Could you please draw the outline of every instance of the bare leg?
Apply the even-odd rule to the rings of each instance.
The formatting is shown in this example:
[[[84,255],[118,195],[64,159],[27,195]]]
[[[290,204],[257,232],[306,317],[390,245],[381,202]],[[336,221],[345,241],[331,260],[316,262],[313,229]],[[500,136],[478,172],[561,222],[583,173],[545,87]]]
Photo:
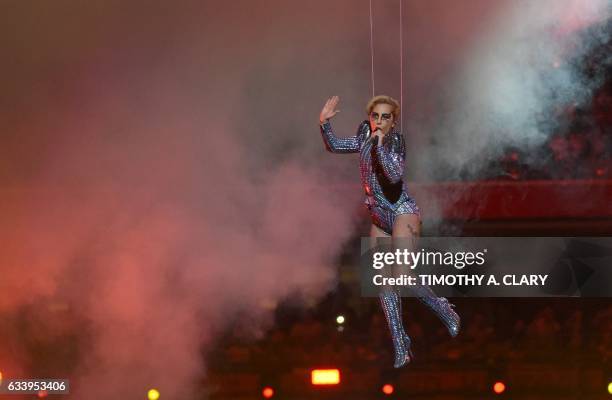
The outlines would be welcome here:
[[[373,240],[370,242],[374,242],[375,245],[376,238],[392,237],[389,235],[383,231],[383,230],[376,226],[377,225],[372,224],[371,227],[370,232],[370,236]]]
[[[418,238],[420,235],[420,222],[418,214],[402,214],[395,217],[393,231],[394,247],[399,248],[407,247],[409,251],[413,251],[416,247]],[[396,276],[400,276],[402,274],[407,274],[411,272],[409,266],[403,265],[395,265],[395,272]]]
[[[403,214],[396,216],[393,228],[393,237],[404,238],[413,238],[416,240],[420,234],[420,220],[418,214]]]

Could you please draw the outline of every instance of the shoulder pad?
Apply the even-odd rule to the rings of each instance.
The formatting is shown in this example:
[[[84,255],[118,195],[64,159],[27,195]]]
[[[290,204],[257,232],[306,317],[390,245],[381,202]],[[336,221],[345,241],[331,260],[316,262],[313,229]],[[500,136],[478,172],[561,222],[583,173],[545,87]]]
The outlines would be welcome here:
[[[360,123],[358,130],[358,135],[366,139],[370,136],[370,125],[368,120],[365,120]]]
[[[400,153],[404,151],[404,138],[402,133],[397,132],[393,135],[392,140],[392,145],[394,150],[398,153]]]

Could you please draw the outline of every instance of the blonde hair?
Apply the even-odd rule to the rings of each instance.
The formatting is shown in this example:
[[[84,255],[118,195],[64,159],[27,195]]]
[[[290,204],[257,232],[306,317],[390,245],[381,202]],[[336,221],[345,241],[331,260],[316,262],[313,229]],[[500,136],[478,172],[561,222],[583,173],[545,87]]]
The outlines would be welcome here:
[[[397,121],[399,117],[400,109],[400,105],[398,101],[391,97],[386,95],[379,95],[370,99],[367,104],[366,109],[367,114],[370,115],[374,107],[379,104],[387,104],[392,106],[392,113],[395,121]]]

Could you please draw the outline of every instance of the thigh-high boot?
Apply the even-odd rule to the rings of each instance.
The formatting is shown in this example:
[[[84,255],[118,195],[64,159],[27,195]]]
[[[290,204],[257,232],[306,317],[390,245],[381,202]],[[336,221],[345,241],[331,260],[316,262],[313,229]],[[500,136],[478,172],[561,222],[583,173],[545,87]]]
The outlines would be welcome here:
[[[395,355],[394,367],[399,368],[409,362],[413,357],[411,349],[411,340],[404,330],[402,322],[401,303],[401,298],[395,289],[389,288],[384,288],[379,295],[382,307],[389,327],[393,342]]]

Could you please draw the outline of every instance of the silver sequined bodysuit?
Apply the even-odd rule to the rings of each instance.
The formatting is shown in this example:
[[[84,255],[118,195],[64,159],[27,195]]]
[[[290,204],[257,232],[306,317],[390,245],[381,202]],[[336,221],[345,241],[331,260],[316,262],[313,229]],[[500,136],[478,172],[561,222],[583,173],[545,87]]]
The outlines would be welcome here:
[[[361,180],[366,196],[365,203],[370,212],[374,224],[391,236],[393,224],[397,214],[420,214],[419,209],[414,200],[408,194],[402,178],[404,170],[405,156],[405,147],[403,136],[397,132],[391,132],[385,135],[382,143],[378,144],[371,137],[370,126],[368,120],[361,123],[355,136],[340,139],[334,135],[330,124],[327,120],[321,127],[322,136],[328,150],[335,153],[360,153],[360,170]],[[411,340],[403,328],[401,306],[401,298],[396,288],[384,288],[379,295],[381,303],[390,331],[394,346],[395,356],[394,367],[399,368],[412,361]],[[460,327],[460,318],[446,298],[437,296],[428,286],[418,284],[407,287],[443,321],[452,337],[458,336]]]
[[[371,135],[370,123],[366,120],[359,125],[356,135],[344,138],[336,137],[328,120],[320,126],[323,139],[328,151],[335,153],[360,153],[360,172],[361,182],[366,195],[365,204],[369,211],[372,218],[372,223],[391,236],[394,222],[396,216],[402,214],[421,214],[413,198],[409,196],[402,178],[403,178],[405,159],[405,145],[402,133],[392,131],[385,135],[382,144],[375,145]]]

